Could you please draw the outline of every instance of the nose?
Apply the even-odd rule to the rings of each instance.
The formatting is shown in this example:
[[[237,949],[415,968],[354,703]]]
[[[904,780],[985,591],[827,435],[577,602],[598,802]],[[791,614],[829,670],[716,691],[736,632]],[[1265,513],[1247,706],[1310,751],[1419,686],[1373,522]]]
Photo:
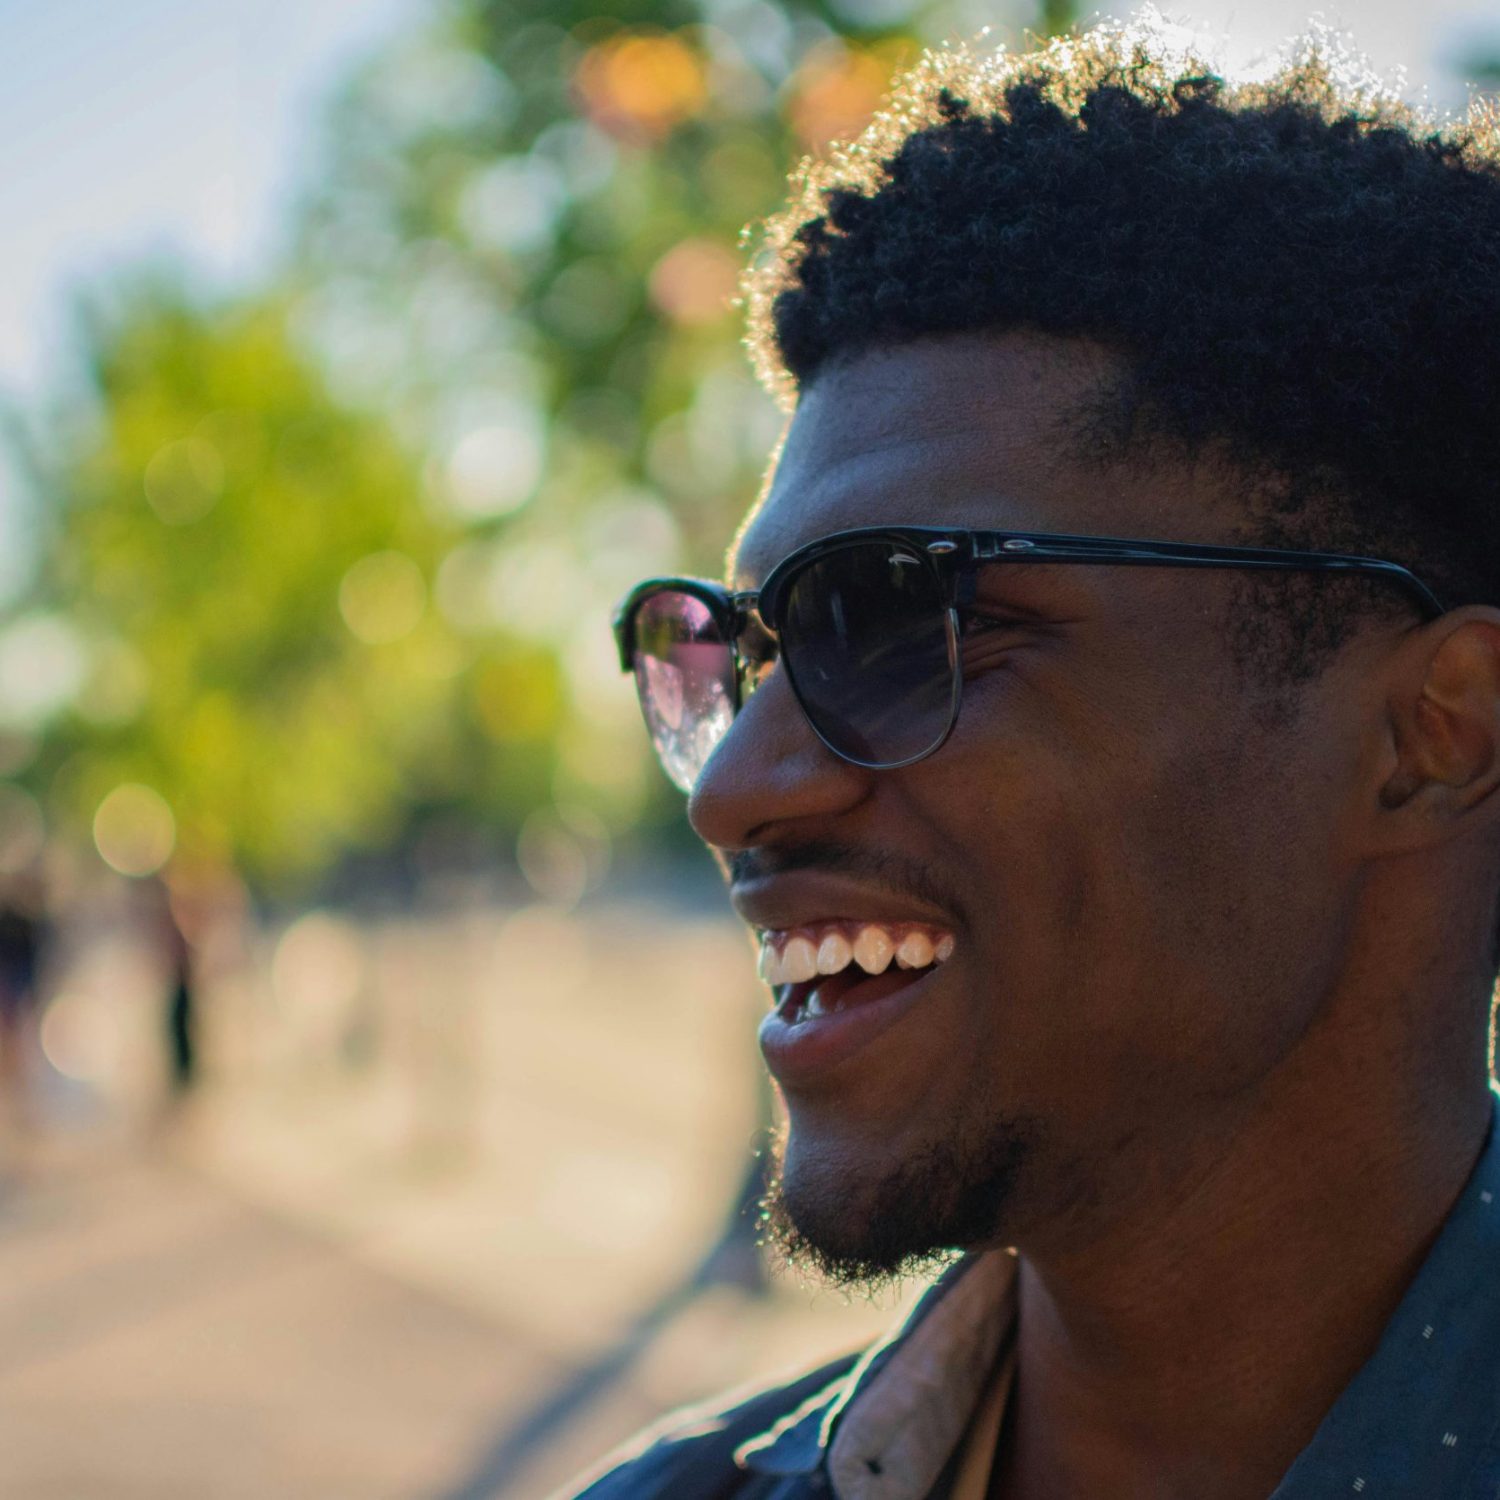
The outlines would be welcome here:
[[[832,817],[851,809],[868,794],[874,772],[849,764],[823,745],[804,716],[783,670],[778,665],[746,702],[705,766],[688,799],[689,824],[707,844],[729,852],[768,842],[777,826],[802,820]]]

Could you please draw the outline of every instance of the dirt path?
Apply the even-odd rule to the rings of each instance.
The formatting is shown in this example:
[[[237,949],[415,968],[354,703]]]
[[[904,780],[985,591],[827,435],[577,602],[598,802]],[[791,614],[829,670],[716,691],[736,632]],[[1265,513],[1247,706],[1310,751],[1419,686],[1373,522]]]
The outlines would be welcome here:
[[[533,910],[358,924],[317,913],[265,938],[248,967],[210,996],[206,1085],[167,1136],[141,1131],[155,1096],[156,998],[120,944],[99,943],[64,977],[52,1040],[58,1061],[81,1063],[76,1081],[43,1071],[47,1146],[17,1176],[0,1141],[0,1500],[538,1500],[661,1413],[724,1389],[818,1363],[884,1331],[899,1308],[873,1308],[780,1283],[758,1299],[730,1284],[689,1295],[695,1269],[720,1232],[758,1136],[753,1028],[759,1012],[741,931],[641,907],[607,907],[586,917]]]
[[[11,1500],[259,1500],[269,1496],[372,1500],[433,1494],[484,1446],[497,1416],[557,1369],[555,1362],[495,1323],[363,1265],[331,1243],[238,1201],[220,1187],[171,1162],[111,1153],[19,1185],[12,1180],[0,1201],[0,1494]]]

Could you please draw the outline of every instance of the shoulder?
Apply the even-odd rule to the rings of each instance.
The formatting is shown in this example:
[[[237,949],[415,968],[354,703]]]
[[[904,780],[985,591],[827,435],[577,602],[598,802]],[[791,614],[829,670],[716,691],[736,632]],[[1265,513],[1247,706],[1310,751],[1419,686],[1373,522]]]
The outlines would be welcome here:
[[[696,1407],[676,1411],[627,1442],[571,1485],[556,1493],[551,1500],[745,1500],[770,1492],[780,1481],[756,1476],[736,1462],[737,1450],[794,1417],[804,1418],[835,1399],[864,1351],[856,1351],[785,1382],[758,1388],[747,1387],[724,1393]]]

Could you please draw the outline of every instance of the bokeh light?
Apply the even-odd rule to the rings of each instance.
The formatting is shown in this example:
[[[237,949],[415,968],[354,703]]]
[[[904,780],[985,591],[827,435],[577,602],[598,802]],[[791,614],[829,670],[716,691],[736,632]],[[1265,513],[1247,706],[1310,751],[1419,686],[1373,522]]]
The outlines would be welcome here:
[[[543,249],[550,240],[567,201],[566,187],[556,169],[533,155],[509,157],[493,163],[473,175],[464,187],[458,209],[460,225],[478,248],[511,255]]]
[[[50,1000],[42,1016],[39,1032],[39,1043],[44,1056],[53,1068],[64,1077],[79,1082],[100,1082],[107,1079],[116,1061],[115,1037],[105,1009],[93,995],[80,991],[63,991]]]
[[[789,115],[795,129],[807,149],[818,150],[834,141],[849,138],[862,129],[876,109],[889,85],[893,60],[833,39],[812,52],[803,63],[795,79]]]
[[[415,561],[402,552],[391,550],[369,555],[352,565],[339,584],[339,608],[346,625],[359,640],[369,645],[387,644],[408,636],[418,625],[425,611],[427,594],[425,580]]]
[[[149,786],[137,783],[125,783],[116,787],[100,802],[93,821],[93,836],[96,849],[105,863],[120,874],[135,877],[149,876],[160,870],[172,855],[176,840],[176,823],[171,809],[163,797]]]
[[[202,437],[194,436],[164,444],[151,458],[144,471],[143,489],[151,508],[162,521],[173,526],[187,525],[200,519],[212,509],[219,499],[225,482],[224,463],[214,446]]]
[[[23,728],[41,725],[72,701],[89,671],[87,654],[77,627],[61,615],[48,612],[36,612],[22,616],[0,631],[0,720]]]
[[[599,817],[581,806],[565,804],[532,812],[522,827],[517,842],[517,862],[524,877],[539,898],[557,907],[571,907],[602,882],[609,869],[611,842],[609,832]]]
[[[454,515],[473,520],[506,515],[528,501],[541,479],[546,452],[546,426],[534,404],[521,400],[497,398],[488,403],[483,419],[462,433],[453,443],[443,471],[443,495]]]
[[[646,141],[655,140],[698,112],[707,100],[707,84],[702,57],[680,35],[635,32],[612,37],[589,49],[578,68],[575,83],[586,109],[599,126],[617,135]]]
[[[150,672],[140,652],[129,644],[117,638],[96,640],[92,647],[87,675],[77,692],[73,707],[87,721],[100,725],[123,725],[136,717],[144,708],[151,686]]]
[[[653,300],[666,316],[676,322],[687,325],[710,324],[726,316],[736,292],[741,269],[740,257],[726,246],[702,237],[693,237],[680,242],[658,261],[651,273],[649,285]]]
[[[353,998],[361,985],[364,967],[362,952],[350,925],[327,912],[313,911],[291,923],[277,944],[271,970],[272,980],[279,1001],[294,1006],[324,997],[343,1003]]]

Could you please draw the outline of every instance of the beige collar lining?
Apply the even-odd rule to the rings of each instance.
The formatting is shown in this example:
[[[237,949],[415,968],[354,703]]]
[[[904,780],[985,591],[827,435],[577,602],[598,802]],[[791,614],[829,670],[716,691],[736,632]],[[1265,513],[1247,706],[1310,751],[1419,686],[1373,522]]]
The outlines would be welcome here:
[[[829,1455],[828,1471],[837,1500],[922,1500],[934,1484],[972,1417],[995,1367],[1001,1344],[1016,1318],[1016,1258],[1009,1251],[987,1251],[928,1313],[841,1417]]]

